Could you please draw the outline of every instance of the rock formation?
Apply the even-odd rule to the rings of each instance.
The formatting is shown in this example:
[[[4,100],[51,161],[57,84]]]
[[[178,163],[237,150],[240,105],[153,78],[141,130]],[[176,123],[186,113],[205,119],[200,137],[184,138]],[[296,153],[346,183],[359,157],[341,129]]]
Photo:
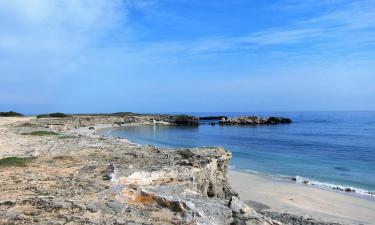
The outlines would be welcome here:
[[[24,166],[0,167],[0,224],[161,224],[203,224],[212,225],[275,224],[279,223],[257,213],[249,206],[238,199],[227,180],[227,171],[231,153],[221,148],[205,148],[170,150],[159,149],[151,146],[141,146],[130,143],[125,140],[108,138],[93,134],[84,135],[73,127],[79,127],[88,130],[99,122],[112,124],[115,120],[120,123],[130,117],[108,118],[98,116],[76,118],[42,119],[24,119],[19,122],[0,126],[6,136],[1,136],[1,143],[5,146],[14,147],[12,152],[0,152],[0,158],[9,157],[30,157]],[[34,131],[57,131],[60,135],[44,136],[36,136],[20,135]],[[147,122],[150,118],[131,117],[132,121]]]
[[[205,117],[199,117],[200,120],[219,120],[226,119],[229,117],[225,116],[207,116]]]
[[[244,117],[235,117],[223,119],[219,122],[219,124],[224,125],[262,125],[281,124],[287,124],[292,123],[291,119],[282,117],[261,117],[251,116],[248,116]]]

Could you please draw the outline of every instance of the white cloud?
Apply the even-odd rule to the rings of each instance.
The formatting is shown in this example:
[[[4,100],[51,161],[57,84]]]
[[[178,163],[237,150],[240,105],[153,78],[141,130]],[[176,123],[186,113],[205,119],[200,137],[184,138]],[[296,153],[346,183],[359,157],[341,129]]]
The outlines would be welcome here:
[[[48,92],[48,95],[53,95],[54,89],[58,88],[61,80],[78,75],[87,75],[81,71],[89,65],[95,63],[86,61],[90,55],[114,30],[126,31],[128,10],[132,7],[140,7],[127,0],[1,0],[0,5],[0,90],[9,94],[0,93],[2,102],[19,102],[22,97],[36,103],[38,98],[43,99],[44,93]],[[36,95],[32,100],[28,97]],[[27,89],[18,87],[19,86],[27,87]],[[13,96],[18,96],[15,100]]]
[[[0,3],[0,26],[2,31],[0,35],[0,48],[12,50],[26,50],[38,48],[42,50],[67,50],[70,48],[76,48],[83,47],[89,44],[108,30],[113,28],[121,24],[125,17],[125,3],[121,0],[5,0]]]
[[[304,71],[304,65],[309,64],[305,68],[310,68],[315,60],[322,60],[315,64],[324,66],[334,61],[340,65],[354,64],[344,67],[345,71],[361,66],[372,69],[374,64],[370,59],[374,57],[373,49],[365,47],[374,46],[375,40],[375,1],[308,0],[304,1],[289,0],[290,5],[282,10],[296,10],[290,13],[301,15],[300,21],[285,22],[283,26],[277,26],[239,36],[232,36],[228,33],[214,37],[202,36],[194,40],[188,38],[176,40],[169,36],[166,41],[161,40],[146,42],[147,38],[143,36],[142,29],[147,29],[150,24],[137,23],[137,27],[144,25],[139,34],[132,30],[132,21],[127,21],[130,10],[144,10],[156,3],[156,0],[0,0],[0,102],[22,102],[22,98],[29,102],[58,102],[60,96],[67,102],[79,95],[97,94],[98,90],[89,85],[102,85],[106,82],[113,83],[126,80],[125,77],[136,77],[136,81],[129,78],[134,84],[134,94],[138,91],[136,86],[140,81],[147,82],[154,78],[154,85],[160,85],[160,78],[168,81],[179,76],[212,76],[216,73],[227,74],[240,74],[250,69],[257,69],[257,63],[264,67],[262,74],[270,75],[271,67],[283,67],[282,63],[302,64],[299,71]],[[167,17],[157,18],[162,12],[146,16],[150,20],[157,21],[163,20]],[[152,27],[150,33],[154,32],[161,27]],[[298,10],[315,11],[306,14]],[[190,23],[188,15],[183,22]],[[255,29],[248,27],[242,27],[250,31]],[[123,87],[119,85],[118,91],[122,91]],[[341,50],[343,54],[337,54],[337,50]],[[279,70],[275,69],[274,73],[280,74]],[[112,91],[112,87],[102,91]],[[324,10],[318,10],[323,4]],[[54,89],[61,89],[60,94]],[[173,17],[167,18],[171,20],[177,20]],[[80,91],[75,92],[73,86]]]
[[[300,20],[286,26],[270,28],[259,32],[251,33],[245,36],[229,37],[208,37],[187,43],[172,43],[172,46],[184,46],[187,52],[197,54],[228,51],[240,51],[258,49],[265,47],[276,47],[292,46],[298,44],[304,44],[305,48],[326,49],[338,49],[342,51],[357,49],[357,51],[371,51],[362,48],[365,46],[373,46],[375,42],[375,0],[360,0],[356,1],[338,0],[310,0],[304,1],[290,0],[281,5],[277,10],[283,9],[301,13],[301,12],[313,10],[314,14],[305,13],[311,17],[306,16]],[[289,49],[293,52],[293,47]]]

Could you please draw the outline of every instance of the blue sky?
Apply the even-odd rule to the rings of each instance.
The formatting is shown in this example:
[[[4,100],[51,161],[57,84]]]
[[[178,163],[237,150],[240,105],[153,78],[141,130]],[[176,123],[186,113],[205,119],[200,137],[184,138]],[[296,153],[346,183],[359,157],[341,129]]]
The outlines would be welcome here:
[[[0,111],[14,110],[26,113],[55,112],[112,112],[116,111],[161,112],[262,111],[327,110],[375,110],[375,0],[235,0],[229,1],[163,0],[0,0]]]

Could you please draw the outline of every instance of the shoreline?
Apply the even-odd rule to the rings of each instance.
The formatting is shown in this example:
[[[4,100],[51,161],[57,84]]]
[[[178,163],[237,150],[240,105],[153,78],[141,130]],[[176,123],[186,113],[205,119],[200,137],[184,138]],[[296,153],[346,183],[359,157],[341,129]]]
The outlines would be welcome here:
[[[221,148],[200,148],[188,150],[186,154],[177,149],[171,151],[149,146],[133,143],[124,138],[104,137],[99,133],[103,130],[117,128],[113,122],[105,124],[95,121],[90,121],[77,129],[77,124],[69,120],[36,120],[32,118],[0,120],[0,131],[4,133],[1,139],[0,149],[4,158],[11,150],[17,157],[34,156],[27,166],[0,170],[2,176],[7,178],[0,187],[7,194],[0,198],[0,210],[0,223],[12,221],[18,218],[28,222],[37,218],[42,221],[57,217],[58,212],[64,216],[64,221],[69,221],[71,212],[77,215],[76,221],[92,220],[98,222],[102,216],[119,221],[130,216],[140,222],[145,222],[151,216],[154,221],[160,221],[160,216],[170,219],[174,218],[179,221],[198,219],[207,222],[214,216],[215,224],[231,224],[233,220],[245,221],[260,218],[263,224],[280,224],[271,220],[280,221],[287,224],[297,218],[298,224],[331,224],[336,221],[342,224],[374,224],[375,202],[352,196],[350,194],[324,190],[290,181],[273,179],[266,176],[235,171],[228,169],[231,153]],[[40,130],[58,132],[50,136],[21,135]],[[48,208],[51,204],[58,205],[57,211],[50,212]],[[72,195],[75,203],[79,205],[79,213],[70,202]],[[174,206],[178,206],[178,212],[188,210],[189,213],[176,214]],[[145,207],[154,214],[143,215]],[[259,209],[259,205],[268,205],[271,209]],[[241,201],[233,195],[232,189],[239,194]],[[40,209],[28,208],[29,204],[37,205]],[[90,213],[97,213],[98,217],[92,218]],[[129,189],[129,184],[137,189]],[[53,196],[46,200],[45,195]],[[113,177],[119,178],[113,183]],[[123,209],[130,207],[130,212]],[[280,217],[281,213],[289,215]],[[160,214],[160,206],[164,214]],[[199,214],[204,217],[194,217]]]
[[[264,173],[263,172],[245,169],[246,170],[241,170],[233,168],[230,168],[230,171],[239,172],[247,174],[251,174],[261,176],[270,179],[306,187],[317,188],[315,189],[330,191],[337,193],[348,195],[356,197],[363,198],[375,201],[375,191],[372,191],[356,187],[338,184],[332,183],[322,182],[299,176],[276,175]]]
[[[258,171],[246,170],[238,170],[234,168],[230,168],[230,170],[247,173],[254,174],[258,174],[262,176],[266,176],[272,179],[282,180],[294,184],[298,185],[302,185],[319,189],[332,191],[345,194],[366,198],[375,200],[375,190],[369,190],[358,187],[351,186],[326,182],[322,182],[318,180],[314,180],[307,177],[302,177],[298,175],[297,176],[277,175],[269,174]],[[117,129],[122,127],[139,126],[154,126],[156,125],[144,124],[127,124],[120,126],[111,126],[107,124],[99,124],[92,126],[96,128],[93,134],[102,135],[111,138],[118,138],[123,139],[128,142],[137,145],[144,145],[139,143],[133,142],[125,137],[114,137],[109,135],[105,133],[106,130]],[[163,147],[163,149],[170,149],[172,150],[177,148],[175,147]],[[160,148],[159,146],[153,145],[158,148]]]
[[[266,212],[277,213],[286,213],[291,215],[302,216],[305,218],[312,218],[317,221],[345,224],[375,224],[375,216],[371,215],[372,210],[375,211],[375,196],[370,193],[366,194],[355,192],[349,192],[345,191],[346,186],[341,186],[333,184],[327,184],[327,186],[319,186],[314,184],[315,181],[309,180],[309,184],[303,183],[304,178],[300,181],[293,181],[291,177],[280,177],[255,171],[254,172],[228,169],[228,179],[233,189],[238,192],[241,200],[254,202],[257,204],[270,206],[270,209]],[[255,184],[260,186],[267,185],[271,190],[274,185],[289,189],[283,192],[293,196],[303,196],[301,203],[290,203],[286,200],[280,201],[281,194],[276,192],[272,193],[257,193],[257,190],[251,190],[251,186]],[[309,193],[314,193],[319,200],[317,202],[309,201],[313,205],[306,204]],[[119,127],[109,127],[98,129],[97,133],[106,129],[115,129]],[[343,201],[348,203],[353,203],[354,207],[346,206],[342,206]],[[323,200],[325,197],[332,200],[329,204]],[[121,137],[120,138],[132,143],[128,138]],[[358,210],[366,212],[358,216]],[[139,124],[132,124],[126,126],[139,126]],[[332,187],[342,187],[341,191]],[[273,201],[270,197],[278,196]],[[358,188],[350,187],[353,190],[358,190]],[[344,208],[350,208],[346,212]],[[110,136],[105,135],[106,137],[115,138]],[[253,196],[254,192],[258,194]],[[141,144],[133,143],[141,146]],[[238,180],[238,177],[242,178]],[[347,215],[350,215],[348,219]]]
[[[318,188],[277,179],[260,174],[256,174],[232,170],[228,170],[228,179],[234,190],[238,192],[241,199],[245,201],[251,201],[267,205],[271,211],[279,213],[286,213],[306,217],[317,219],[324,221],[335,222],[346,224],[375,224],[375,200],[356,195]]]

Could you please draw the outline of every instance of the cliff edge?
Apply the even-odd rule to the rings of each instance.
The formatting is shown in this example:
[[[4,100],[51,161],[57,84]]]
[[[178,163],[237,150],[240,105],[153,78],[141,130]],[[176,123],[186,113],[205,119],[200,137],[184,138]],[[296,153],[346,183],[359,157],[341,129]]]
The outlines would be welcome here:
[[[213,224],[221,225],[250,224],[281,224],[255,212],[256,211],[237,198],[227,179],[228,164],[232,154],[222,148],[205,148],[170,150],[159,149],[151,146],[141,146],[130,143],[125,140],[108,138],[90,133],[83,135],[72,128],[72,124],[63,119],[47,119],[39,120],[32,118],[0,119],[0,159],[0,224]],[[87,124],[95,125],[92,118],[86,120],[81,118],[84,121],[91,121]],[[108,119],[108,124],[113,123],[113,119]],[[101,117],[100,122],[107,121]],[[90,126],[82,128],[89,130]]]

